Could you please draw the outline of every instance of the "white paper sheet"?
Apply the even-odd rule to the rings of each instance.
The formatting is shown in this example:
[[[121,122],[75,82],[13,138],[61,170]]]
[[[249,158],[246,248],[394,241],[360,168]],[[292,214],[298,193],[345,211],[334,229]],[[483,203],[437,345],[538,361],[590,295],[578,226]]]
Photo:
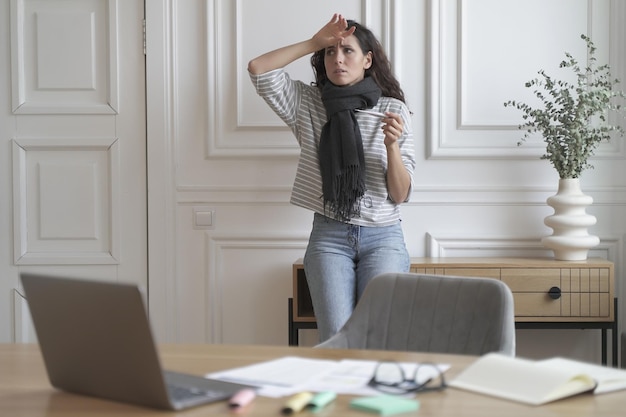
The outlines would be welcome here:
[[[346,360],[336,361],[295,357],[284,357],[278,359],[247,366],[209,374],[205,377],[247,384],[255,385],[259,387],[258,395],[273,397],[280,397],[304,391],[332,391],[338,394],[367,395],[381,394],[367,385],[373,374],[378,362],[365,360]],[[401,363],[406,375],[412,375],[417,363]],[[436,375],[436,371],[432,368],[433,374],[420,374],[420,380],[425,380]],[[437,364],[442,373],[451,367],[447,364]]]

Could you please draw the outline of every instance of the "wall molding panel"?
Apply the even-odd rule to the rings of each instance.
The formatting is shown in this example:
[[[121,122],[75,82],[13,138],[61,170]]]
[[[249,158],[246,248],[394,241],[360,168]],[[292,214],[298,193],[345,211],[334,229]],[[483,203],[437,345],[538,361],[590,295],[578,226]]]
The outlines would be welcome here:
[[[296,258],[285,260],[285,254],[290,251],[303,252],[308,242],[308,236],[299,237],[290,237],[277,234],[273,236],[240,236],[234,238],[206,232],[205,237],[207,262],[208,266],[204,280],[207,284],[206,291],[206,305],[209,310],[206,315],[211,319],[207,321],[207,343],[232,343],[231,339],[225,341],[224,328],[233,321],[233,317],[226,317],[224,295],[227,290],[226,285],[233,285],[233,280],[238,279],[224,271],[230,266],[227,262],[233,255],[229,256],[228,252],[234,253],[247,252],[246,261],[249,265],[250,259],[265,258],[269,264],[272,257],[280,258],[289,263],[294,262]],[[238,307],[241,312],[241,317],[245,317],[242,326],[253,327],[262,325],[258,321],[260,312],[255,312],[253,305],[248,305],[244,300]],[[238,277],[242,282],[261,282],[268,277],[265,285],[272,286],[271,279],[262,263],[253,268],[256,272],[253,278]],[[290,287],[281,286],[280,291],[288,295],[290,294]],[[281,312],[287,309],[286,298],[280,298],[285,304],[280,306]],[[283,270],[277,276],[286,276]],[[272,256],[267,254],[276,251]]]
[[[18,265],[119,264],[119,146],[116,138],[91,139],[32,139],[17,139],[13,142],[14,237],[14,262]]]
[[[542,236],[527,237],[511,236],[465,236],[459,235],[426,233],[426,257],[552,257],[552,251],[542,246],[541,241]],[[620,257],[620,250],[623,245],[622,238],[608,236],[600,238],[601,242],[598,246],[590,250],[589,257],[598,257],[618,262]]]
[[[461,1],[429,0],[430,24],[430,57],[428,101],[429,113],[427,132],[427,158],[432,159],[534,159],[544,153],[545,146],[539,137],[532,138],[519,149],[516,144],[524,133],[516,127],[522,122],[521,115],[516,109],[504,108],[503,103],[510,98],[529,102],[534,98],[522,84],[536,76],[536,72],[543,67],[540,62],[555,62],[555,69],[567,50],[578,56],[587,56],[579,34],[584,33],[591,36],[599,50],[608,51],[609,25],[603,24],[606,20],[597,17],[608,16],[610,3],[587,0],[554,0],[548,3],[537,0],[526,2],[503,2],[495,0]],[[616,158],[615,153],[620,150],[619,143],[602,144],[597,153],[598,157]],[[552,25],[556,16],[562,17],[563,10],[567,10],[571,24],[555,35]],[[522,37],[514,37],[512,33],[523,33],[522,28],[532,24],[533,30]],[[490,18],[495,14],[502,17],[498,21]],[[541,16],[534,11],[539,8],[543,10]],[[500,37],[492,37],[492,33],[502,33]],[[541,43],[544,50],[532,46]],[[491,94],[484,94],[484,88],[489,88]],[[550,68],[543,68],[549,73],[553,73]]]
[[[259,52],[249,52],[248,41],[254,41],[251,37],[270,36],[262,32],[272,29],[254,27],[255,22],[259,22],[257,8],[265,9],[264,4],[241,0],[229,2],[211,2],[206,5],[206,21],[211,23],[206,26],[207,101],[208,105],[206,119],[208,125],[205,149],[207,159],[219,158],[280,157],[293,157],[298,155],[299,148],[290,130],[257,95],[247,73],[247,61]],[[391,13],[391,0],[354,0],[342,3],[342,10],[346,15],[354,16],[372,27],[384,29],[384,17]],[[282,7],[280,12],[286,15],[309,14],[307,9],[320,16],[319,19],[311,17],[308,21],[293,19],[284,22],[279,29],[281,33],[302,32],[305,25],[311,33],[318,29],[319,23],[328,19],[328,12],[320,12],[316,4],[293,3]],[[288,66],[293,77],[305,81],[314,80],[308,59],[303,59]],[[389,44],[389,33],[382,40],[383,43]],[[236,45],[233,47],[224,47],[224,45]]]
[[[25,0],[11,0],[11,28],[12,82],[14,86],[12,99],[14,114],[118,114],[118,39],[117,16],[118,0],[68,0],[73,4],[71,8],[66,8],[68,1],[54,0],[45,1]]]

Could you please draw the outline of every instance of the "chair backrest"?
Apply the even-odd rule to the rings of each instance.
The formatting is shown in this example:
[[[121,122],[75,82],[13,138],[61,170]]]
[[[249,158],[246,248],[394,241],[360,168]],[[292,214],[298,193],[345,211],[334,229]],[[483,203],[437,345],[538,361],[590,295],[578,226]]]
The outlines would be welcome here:
[[[497,279],[432,275],[409,273],[386,273],[373,278],[366,288],[353,313],[340,332],[316,347],[413,351],[481,355],[488,352],[498,352],[515,356],[515,328],[513,296],[507,285]]]

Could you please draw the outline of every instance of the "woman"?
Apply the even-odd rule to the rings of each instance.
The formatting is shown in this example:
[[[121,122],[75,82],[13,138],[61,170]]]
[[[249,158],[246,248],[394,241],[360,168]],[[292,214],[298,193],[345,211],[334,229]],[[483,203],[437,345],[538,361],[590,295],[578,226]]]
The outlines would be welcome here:
[[[351,314],[356,303],[370,279],[383,272],[407,272],[410,264],[400,223],[399,205],[410,197],[415,161],[409,110],[405,104],[404,95],[390,68],[389,61],[380,44],[370,30],[336,13],[312,38],[264,54],[250,61],[248,71],[258,93],[295,134],[301,149],[291,202],[314,212],[313,227],[304,259],[304,266],[321,341],[328,339],[340,329]],[[292,80],[283,68],[290,63],[309,54],[316,78],[314,86]],[[358,110],[383,113],[376,115]]]

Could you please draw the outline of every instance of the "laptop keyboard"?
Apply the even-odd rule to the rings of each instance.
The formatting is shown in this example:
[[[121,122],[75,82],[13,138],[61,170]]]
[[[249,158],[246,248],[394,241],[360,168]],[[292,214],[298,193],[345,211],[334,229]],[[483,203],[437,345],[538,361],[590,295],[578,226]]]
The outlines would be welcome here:
[[[183,401],[191,398],[195,398],[199,397],[219,399],[224,398],[224,392],[219,390],[204,390],[192,387],[186,387],[174,385],[167,385],[170,396],[173,401]]]

